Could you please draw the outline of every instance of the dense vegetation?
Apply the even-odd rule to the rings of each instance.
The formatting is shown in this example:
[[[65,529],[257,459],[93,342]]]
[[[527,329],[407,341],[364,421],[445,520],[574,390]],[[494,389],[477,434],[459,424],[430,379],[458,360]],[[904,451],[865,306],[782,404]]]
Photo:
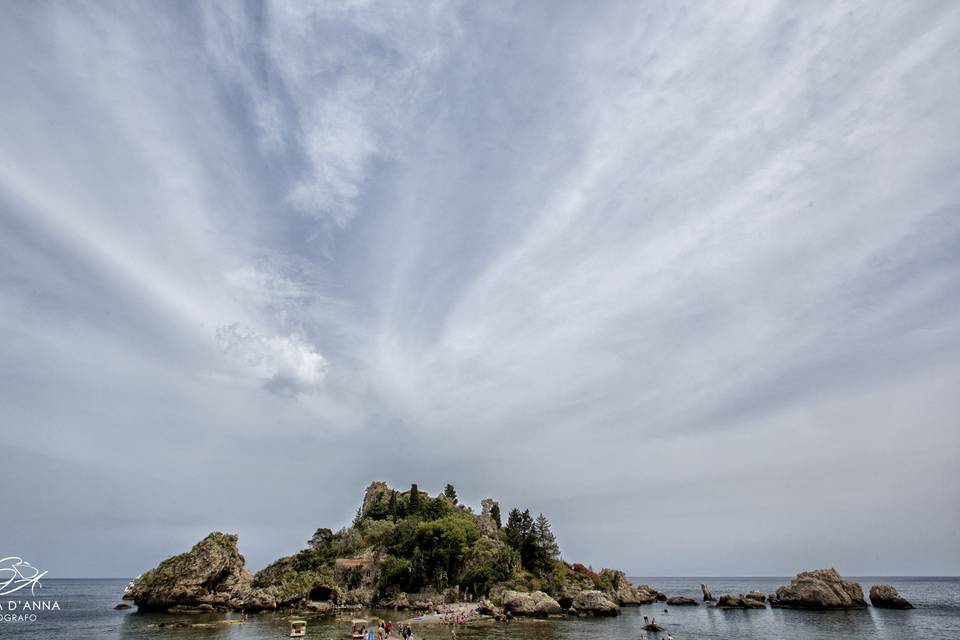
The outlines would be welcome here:
[[[503,524],[499,504],[491,499],[483,500],[480,514],[459,503],[455,488],[448,484],[442,494],[433,497],[413,485],[407,492],[394,490],[381,483],[374,483],[368,490],[352,524],[336,532],[320,527],[310,540],[308,548],[267,568],[257,576],[266,585],[305,577],[316,582],[325,576],[332,581],[337,558],[365,559],[365,564],[346,568],[334,579],[342,588],[351,589],[366,586],[373,589],[377,598],[388,598],[398,593],[439,592],[455,588],[462,594],[485,595],[496,585],[557,592],[563,579],[573,572],[573,568],[560,560],[560,550],[548,520],[542,513],[534,518],[528,509],[513,508]],[[362,585],[366,576],[375,582],[370,585]],[[377,567],[371,579],[370,565]]]

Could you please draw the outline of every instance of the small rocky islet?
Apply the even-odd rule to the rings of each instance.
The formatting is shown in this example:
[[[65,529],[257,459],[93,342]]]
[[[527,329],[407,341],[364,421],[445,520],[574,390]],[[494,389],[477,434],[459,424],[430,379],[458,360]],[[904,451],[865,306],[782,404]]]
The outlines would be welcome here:
[[[596,572],[582,564],[565,562],[545,516],[533,517],[528,510],[513,509],[503,524],[498,502],[485,498],[478,513],[458,502],[453,486],[433,497],[414,486],[403,492],[377,481],[367,487],[353,524],[336,531],[318,528],[303,551],[281,558],[254,574],[247,570],[236,535],[213,532],[187,552],[171,557],[135,579],[122,596],[143,611],[279,611],[324,613],[344,609],[377,608],[434,612],[453,602],[474,601],[480,618],[504,619],[513,616],[617,615],[622,607],[662,602],[672,606],[697,606],[696,600],[685,596],[669,597],[648,585],[634,585],[622,571],[606,568]],[[759,592],[713,596],[703,584],[703,601],[719,609],[747,609],[771,607],[815,610],[854,609],[868,606],[859,583],[844,580],[834,568],[803,572],[768,597]],[[873,606],[900,609],[913,608],[891,585],[873,585],[869,595]]]

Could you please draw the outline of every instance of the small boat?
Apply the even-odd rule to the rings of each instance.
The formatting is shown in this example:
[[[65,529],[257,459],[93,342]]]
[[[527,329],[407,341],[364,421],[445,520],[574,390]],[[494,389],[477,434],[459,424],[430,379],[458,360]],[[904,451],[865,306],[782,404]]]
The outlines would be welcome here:
[[[290,626],[289,637],[306,637],[306,630],[307,622],[303,620],[290,620]]]
[[[351,639],[362,639],[366,637],[366,630],[368,626],[368,621],[364,619],[354,619],[351,623]]]

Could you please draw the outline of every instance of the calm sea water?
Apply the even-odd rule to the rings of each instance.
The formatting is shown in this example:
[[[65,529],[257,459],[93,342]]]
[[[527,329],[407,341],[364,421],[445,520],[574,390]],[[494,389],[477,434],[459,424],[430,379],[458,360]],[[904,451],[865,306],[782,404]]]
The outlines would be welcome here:
[[[780,610],[723,611],[706,607],[665,607],[661,604],[626,609],[615,619],[564,619],[544,621],[519,621],[462,628],[457,634],[459,639],[574,640],[619,639],[630,640],[663,638],[667,635],[642,631],[642,615],[654,616],[676,639],[799,639],[844,640],[891,639],[955,640],[960,638],[960,578],[856,578],[867,592],[870,585],[883,581],[892,584],[918,608],[908,611],[873,609],[844,612],[811,612]],[[126,580],[45,580],[36,599],[59,602],[60,611],[37,611],[37,622],[0,622],[0,637],[89,639],[114,638],[260,640],[286,637],[287,616],[276,614],[252,615],[246,623],[215,628],[159,629],[150,625],[162,622],[185,621],[196,623],[238,619],[234,614],[205,615],[141,614],[134,610],[114,611]],[[637,582],[645,582],[670,595],[687,595],[699,598],[699,582],[707,582],[714,594],[746,592],[758,587],[765,594],[790,581],[786,578],[633,578]],[[328,618],[309,621],[308,638],[339,640],[348,637],[349,621]],[[440,627],[422,632],[419,637],[434,640],[451,638],[449,627]],[[0,615],[8,613],[8,600],[25,598],[4,596]],[[397,619],[397,612],[378,612],[382,617]]]

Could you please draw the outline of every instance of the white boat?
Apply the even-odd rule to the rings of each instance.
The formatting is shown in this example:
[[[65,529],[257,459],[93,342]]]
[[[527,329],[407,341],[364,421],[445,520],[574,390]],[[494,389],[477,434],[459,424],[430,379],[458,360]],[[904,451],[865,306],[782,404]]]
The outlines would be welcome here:
[[[364,619],[354,619],[351,623],[351,639],[362,639],[366,637],[366,630],[368,627],[368,621]]]
[[[303,620],[290,620],[290,626],[289,637],[306,637],[306,630],[307,622]]]

